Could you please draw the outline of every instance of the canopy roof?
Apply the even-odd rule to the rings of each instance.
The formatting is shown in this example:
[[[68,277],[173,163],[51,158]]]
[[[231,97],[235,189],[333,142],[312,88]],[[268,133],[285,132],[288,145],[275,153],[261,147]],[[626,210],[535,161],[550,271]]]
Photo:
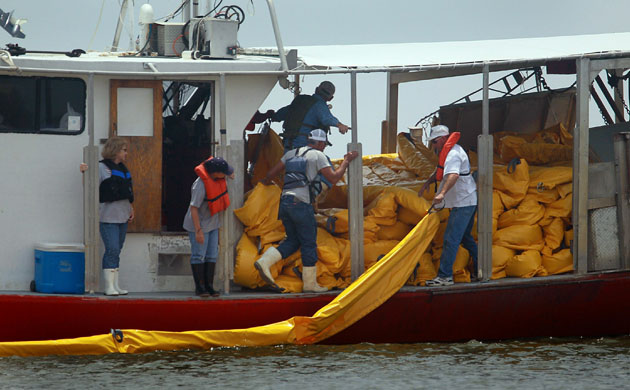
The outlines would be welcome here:
[[[335,68],[426,67],[441,65],[452,67],[458,65],[491,62],[514,63],[552,60],[573,59],[586,56],[598,58],[630,55],[630,33],[612,33],[606,34],[549,37],[474,41],[439,42],[386,44],[311,46],[290,47],[298,50],[298,56],[305,66],[312,69]]]

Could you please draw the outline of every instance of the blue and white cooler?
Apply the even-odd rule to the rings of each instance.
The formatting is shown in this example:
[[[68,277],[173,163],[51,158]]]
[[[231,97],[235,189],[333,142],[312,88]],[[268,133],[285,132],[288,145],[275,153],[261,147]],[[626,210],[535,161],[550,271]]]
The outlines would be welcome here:
[[[85,291],[85,252],[84,245],[79,243],[40,243],[35,245],[35,279],[31,286],[31,290],[43,293],[64,293],[83,294]]]

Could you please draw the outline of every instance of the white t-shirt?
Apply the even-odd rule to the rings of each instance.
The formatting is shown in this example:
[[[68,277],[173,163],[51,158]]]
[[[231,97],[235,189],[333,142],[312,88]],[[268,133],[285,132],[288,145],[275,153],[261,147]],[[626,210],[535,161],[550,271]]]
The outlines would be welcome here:
[[[460,175],[454,186],[445,194],[445,208],[462,207],[477,205],[477,201],[476,184],[471,174],[463,176],[461,175],[471,172],[469,159],[463,148],[459,145],[455,144],[448,154],[444,164],[444,178],[449,174],[455,173]],[[440,190],[445,180],[440,183]]]
[[[311,181],[316,177],[320,170],[331,165],[323,152],[315,149],[312,149],[302,155],[306,160],[306,175],[309,181]],[[304,186],[288,189],[283,189],[282,195],[292,195],[301,201],[310,204],[309,186]],[[298,147],[300,148],[293,149],[284,154],[281,160],[285,165],[288,159],[292,158],[298,154],[302,154],[306,147]]]

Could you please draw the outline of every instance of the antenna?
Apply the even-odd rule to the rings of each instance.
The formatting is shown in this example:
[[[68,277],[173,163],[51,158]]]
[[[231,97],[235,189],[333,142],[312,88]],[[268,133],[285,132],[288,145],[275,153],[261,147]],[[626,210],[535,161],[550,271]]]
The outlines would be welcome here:
[[[9,12],[7,13],[0,9],[0,25],[12,36],[16,38],[25,38],[25,34],[21,30],[21,25],[27,21],[26,19],[16,19],[12,16],[14,11]]]

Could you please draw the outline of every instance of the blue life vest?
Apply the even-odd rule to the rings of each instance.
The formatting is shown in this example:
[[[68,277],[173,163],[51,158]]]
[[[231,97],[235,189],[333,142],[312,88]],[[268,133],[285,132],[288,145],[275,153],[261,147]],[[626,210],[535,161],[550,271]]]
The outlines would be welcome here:
[[[126,199],[133,203],[134,199],[132,184],[131,174],[123,163],[116,164],[112,160],[106,159],[100,161],[110,169],[112,176],[102,181],[99,187],[99,203],[111,202]]]
[[[314,148],[307,147],[301,152],[300,148],[296,149],[295,156],[286,160],[285,166],[284,189],[290,189],[304,187],[309,187],[310,203],[314,202],[316,197],[322,192],[322,185],[321,183],[323,178],[319,172],[312,181],[309,181],[306,173],[307,165],[307,161],[304,155]]]

